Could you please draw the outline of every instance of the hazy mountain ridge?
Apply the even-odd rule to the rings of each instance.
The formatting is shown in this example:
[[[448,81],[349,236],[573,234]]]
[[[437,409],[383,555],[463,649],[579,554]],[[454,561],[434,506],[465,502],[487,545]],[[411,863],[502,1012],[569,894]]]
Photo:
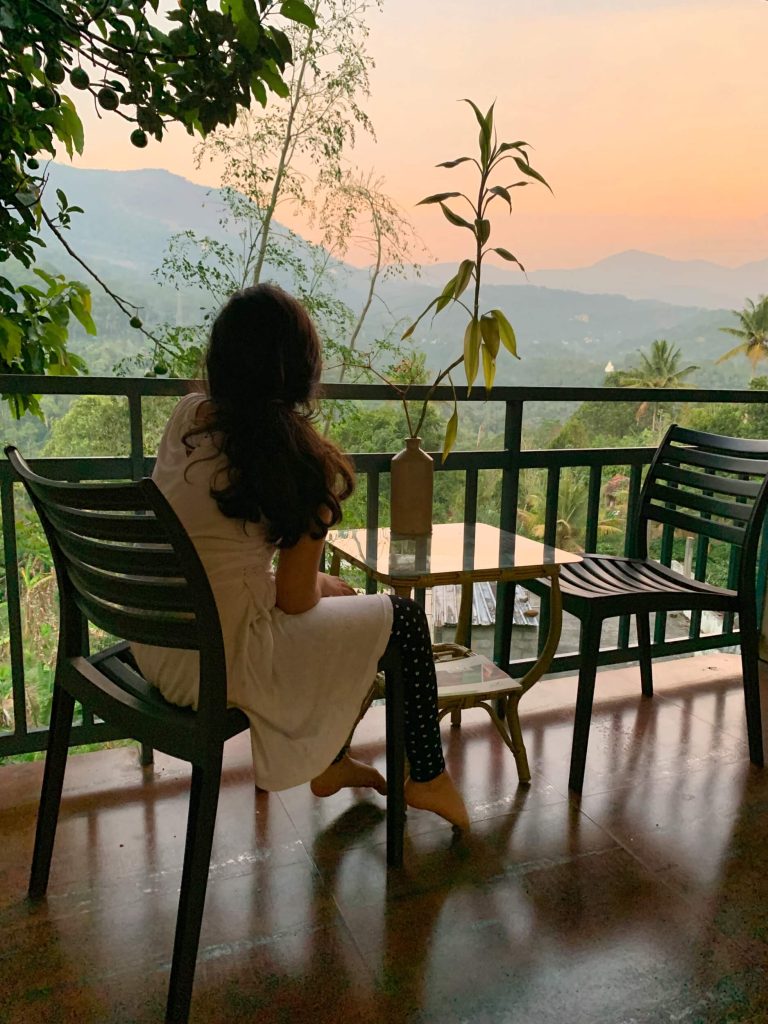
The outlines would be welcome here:
[[[488,265],[482,303],[506,310],[518,334],[521,362],[506,358],[499,361],[499,383],[599,384],[608,360],[619,366],[632,362],[637,349],[646,348],[655,337],[665,336],[680,345],[688,362],[708,365],[716,378],[705,382],[722,386],[746,381],[747,369],[736,363],[713,369],[711,364],[728,346],[718,328],[734,321],[729,309],[742,306],[745,297],[768,291],[768,285],[757,287],[762,275],[768,278],[768,259],[733,269],[702,261],[680,262],[641,252],[627,252],[606,258],[590,267],[567,270],[545,270],[524,274]],[[87,214],[74,217],[69,237],[74,248],[123,295],[142,305],[142,314],[149,323],[160,319],[196,319],[202,295],[192,290],[180,293],[153,280],[152,273],[159,265],[171,235],[191,228],[196,234],[227,238],[227,229],[220,223],[224,209],[218,190],[208,189],[164,170],[114,171],[83,170],[52,164],[50,187],[63,188],[70,202],[83,206]],[[424,266],[421,276],[392,277],[380,289],[382,301],[373,307],[366,333],[370,337],[392,328],[392,320],[408,323],[424,308],[455,270],[453,263]],[[426,317],[416,334],[432,368],[444,366],[458,349],[466,316],[458,309],[448,309],[433,322]],[[336,263],[338,294],[354,308],[359,308],[368,283],[367,270]],[[68,259],[54,239],[42,259],[82,278],[82,269]],[[115,319],[108,315],[108,325],[101,319],[102,337],[115,333]],[[688,294],[698,299],[672,304],[667,296]],[[725,296],[721,307],[711,307],[715,294]],[[734,297],[751,284],[741,299]]]

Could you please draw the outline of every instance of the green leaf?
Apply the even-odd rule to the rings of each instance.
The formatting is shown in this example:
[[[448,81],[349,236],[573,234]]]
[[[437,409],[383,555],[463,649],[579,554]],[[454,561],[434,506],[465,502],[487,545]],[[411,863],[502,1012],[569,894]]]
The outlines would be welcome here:
[[[447,283],[444,287],[442,292],[435,302],[436,312],[440,312],[444,308],[453,300],[458,275],[454,275]]]
[[[72,152],[73,146],[78,154],[82,155],[84,144],[84,131],[82,123],[77,113],[73,102],[68,96],[62,95],[59,109],[63,129],[67,137],[63,138],[57,131],[58,137],[63,141],[70,157],[74,154]]]
[[[442,211],[448,221],[455,226],[464,227],[474,232],[473,225],[455,213],[443,203],[441,201],[440,206]]]
[[[424,205],[438,203],[442,203],[444,200],[452,198],[460,197],[464,194],[457,192],[445,192],[426,197],[415,205]]]
[[[518,358],[516,339],[514,330],[506,317],[502,311],[497,309],[490,310],[490,315],[494,317],[498,326],[501,341],[505,348],[514,356]]]
[[[500,145],[497,150],[498,155],[513,149],[524,152],[525,148],[530,146],[527,142],[520,140],[513,143],[505,142]]]
[[[481,333],[484,345],[489,351],[494,358],[497,356],[500,345],[500,333],[498,324],[494,316],[485,313],[480,320]]]
[[[276,69],[271,61],[263,64],[260,70],[261,77],[269,88],[277,95],[282,98],[287,98],[290,94],[289,88]]]
[[[495,358],[491,353],[485,344],[482,347],[482,356],[485,388],[487,393],[491,392],[495,377],[496,367]]]
[[[473,317],[469,322],[465,331],[464,342],[464,363],[468,389],[468,394],[478,374],[481,342],[480,322]]]
[[[455,445],[458,428],[458,409],[457,404],[454,399],[454,408],[446,426],[446,430],[444,439],[442,456],[443,463]]]
[[[284,61],[289,63],[292,59],[292,47],[289,38],[283,31],[275,27],[270,27],[269,31],[279,50]]]
[[[23,334],[21,329],[16,322],[7,317],[0,315],[0,355],[5,363],[9,364],[18,358],[21,353]]]
[[[516,263],[520,268],[523,272],[525,269],[518,259],[506,249],[501,247],[495,247],[489,251],[495,252],[505,260]]]
[[[72,295],[69,301],[69,307],[72,313],[89,335],[93,336],[97,334],[97,329],[90,312],[90,294],[88,294],[88,301],[87,305],[79,295]]]
[[[433,299],[411,325],[406,330],[401,337],[401,340],[405,340],[412,335],[416,327],[421,320],[429,311],[434,306],[436,306],[442,296],[438,296],[437,298]]]
[[[502,198],[507,201],[511,213],[512,207],[511,200],[511,196],[509,192],[504,186],[496,185],[489,189],[489,193]]]
[[[465,290],[472,278],[473,273],[475,269],[475,261],[466,259],[461,262],[457,274],[454,279],[455,283],[452,296],[454,299],[458,299]]]
[[[283,16],[313,29],[317,27],[317,25],[313,11],[303,0],[284,0],[281,4],[280,11]]]
[[[485,244],[489,237],[490,236],[491,228],[490,220],[486,219],[479,219],[475,221],[475,225],[478,239],[481,245]]]
[[[267,93],[260,76],[254,73],[251,78],[251,91],[254,98],[261,106],[265,106],[267,101]]]
[[[541,174],[533,169],[527,161],[519,157],[513,157],[514,160],[520,171],[524,174],[538,181],[543,184],[552,192],[552,190],[548,183]]]
[[[471,161],[474,158],[468,157],[462,157],[437,164],[436,166],[446,168],[452,168],[457,166],[465,162]]]

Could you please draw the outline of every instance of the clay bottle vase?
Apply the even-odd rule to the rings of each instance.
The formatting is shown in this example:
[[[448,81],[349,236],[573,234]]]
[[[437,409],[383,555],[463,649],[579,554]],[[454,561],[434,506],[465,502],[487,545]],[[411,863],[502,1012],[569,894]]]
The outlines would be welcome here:
[[[431,456],[421,448],[421,438],[408,436],[405,441],[406,447],[394,456],[391,463],[391,533],[413,536],[429,536],[432,532],[432,510],[434,465]]]

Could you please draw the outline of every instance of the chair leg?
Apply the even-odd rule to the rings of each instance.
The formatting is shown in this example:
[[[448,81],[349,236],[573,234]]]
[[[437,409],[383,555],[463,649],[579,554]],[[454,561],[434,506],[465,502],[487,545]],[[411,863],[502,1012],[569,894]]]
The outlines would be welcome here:
[[[48,744],[38,816],[34,849],[28,892],[33,900],[43,896],[47,888],[59,812],[75,702],[71,695],[59,684],[54,684]]]
[[[399,651],[389,652],[382,666],[385,670],[386,690],[385,718],[386,722],[387,827],[387,864],[393,867],[401,867],[403,862],[405,811],[404,787],[405,781],[405,729],[404,690]]]
[[[166,1014],[166,1024],[186,1024],[189,1013],[208,878],[213,837],[218,803],[221,773],[221,754],[205,767],[193,765],[184,861]]]
[[[644,697],[653,697],[653,684],[650,627],[650,613],[638,613],[636,617],[638,644],[638,651],[641,681],[641,690]]]
[[[745,705],[750,761],[761,768],[764,764],[758,654],[759,650],[759,635],[756,617],[748,612],[746,616],[741,610],[739,616],[739,624]]]
[[[569,781],[569,789],[580,794],[582,790],[589,734],[598,656],[602,629],[602,620],[593,620],[589,619],[582,622],[581,635],[581,660],[575,714]]]

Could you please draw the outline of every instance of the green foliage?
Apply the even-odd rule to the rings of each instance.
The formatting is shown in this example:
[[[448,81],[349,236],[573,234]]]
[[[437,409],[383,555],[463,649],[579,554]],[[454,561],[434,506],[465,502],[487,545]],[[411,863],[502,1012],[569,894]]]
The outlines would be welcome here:
[[[278,93],[286,92],[282,75],[293,54],[286,33],[265,23],[267,15],[278,9],[286,19],[312,26],[315,16],[302,0],[255,4],[224,0],[219,10],[211,9],[206,0],[182,0],[165,15],[165,32],[158,22],[158,0],[104,0],[98,4],[85,0],[17,0],[0,5],[0,261],[14,260],[27,269],[34,265],[44,244],[38,231],[44,221],[70,252],[62,234],[79,208],[70,206],[64,193],[57,190],[55,214],[46,198],[47,174],[41,170],[39,157],[53,157],[61,145],[70,157],[83,151],[84,131],[73,100],[59,87],[67,85],[90,94],[100,108],[126,121],[134,144],[141,145],[148,133],[161,142],[170,123],[181,123],[189,133],[204,135],[219,125],[232,125],[240,108],[266,103],[266,86]],[[44,281],[48,287],[21,291],[5,276],[0,276],[0,373],[76,373],[85,367],[66,351],[70,313],[89,329],[90,310],[85,285],[58,278]],[[37,400],[33,397],[15,399],[11,408],[17,416],[28,409],[39,414]],[[127,312],[125,303],[110,292]]]
[[[740,354],[746,355],[751,365],[753,373],[760,362],[768,358],[768,295],[760,297],[757,303],[749,299],[743,311],[733,311],[739,322],[739,327],[721,327],[720,330],[740,339],[740,343],[719,358],[718,362],[722,362]]]
[[[116,396],[101,396],[90,395],[77,398],[63,416],[52,422],[49,437],[44,447],[43,455],[50,457],[100,456],[111,457],[127,456],[130,452],[130,430],[128,405],[126,400]],[[142,416],[145,451],[156,451],[166,423],[178,399],[173,397],[145,399],[142,404]]]
[[[473,164],[479,175],[477,198],[473,199],[461,192],[442,192],[427,197],[418,204],[437,204],[451,225],[470,232],[473,238],[473,256],[461,261],[456,273],[404,333],[403,338],[410,337],[423,317],[433,310],[436,314],[452,304],[459,304],[469,316],[463,336],[463,351],[447,368],[439,372],[430,392],[423,404],[421,416],[414,426],[408,420],[411,436],[419,436],[431,393],[444,378],[451,381],[450,372],[463,363],[468,389],[474,384],[482,364],[486,392],[490,393],[495,377],[497,356],[502,346],[518,359],[515,331],[505,314],[496,308],[480,313],[480,294],[483,258],[491,252],[524,270],[523,265],[507,248],[489,245],[492,225],[488,215],[492,203],[500,199],[512,213],[512,189],[526,186],[532,179],[549,187],[543,176],[530,165],[527,143],[522,141],[498,143],[494,125],[494,103],[484,116],[473,101],[465,100],[471,106],[479,125],[479,157],[463,156],[437,165],[451,169],[465,163]],[[504,185],[490,183],[493,174],[511,158],[522,178]],[[443,459],[453,449],[458,432],[458,406],[455,401],[453,412],[448,421],[443,446]],[[448,200],[462,199],[469,207],[469,219],[458,214],[448,204]],[[472,304],[467,305],[461,296],[474,281]]]
[[[687,408],[681,418],[682,424],[693,429],[745,438],[768,438],[768,395],[766,401],[759,404],[738,405],[727,403],[712,403]],[[768,376],[753,377],[750,383],[750,390],[768,392]]]

